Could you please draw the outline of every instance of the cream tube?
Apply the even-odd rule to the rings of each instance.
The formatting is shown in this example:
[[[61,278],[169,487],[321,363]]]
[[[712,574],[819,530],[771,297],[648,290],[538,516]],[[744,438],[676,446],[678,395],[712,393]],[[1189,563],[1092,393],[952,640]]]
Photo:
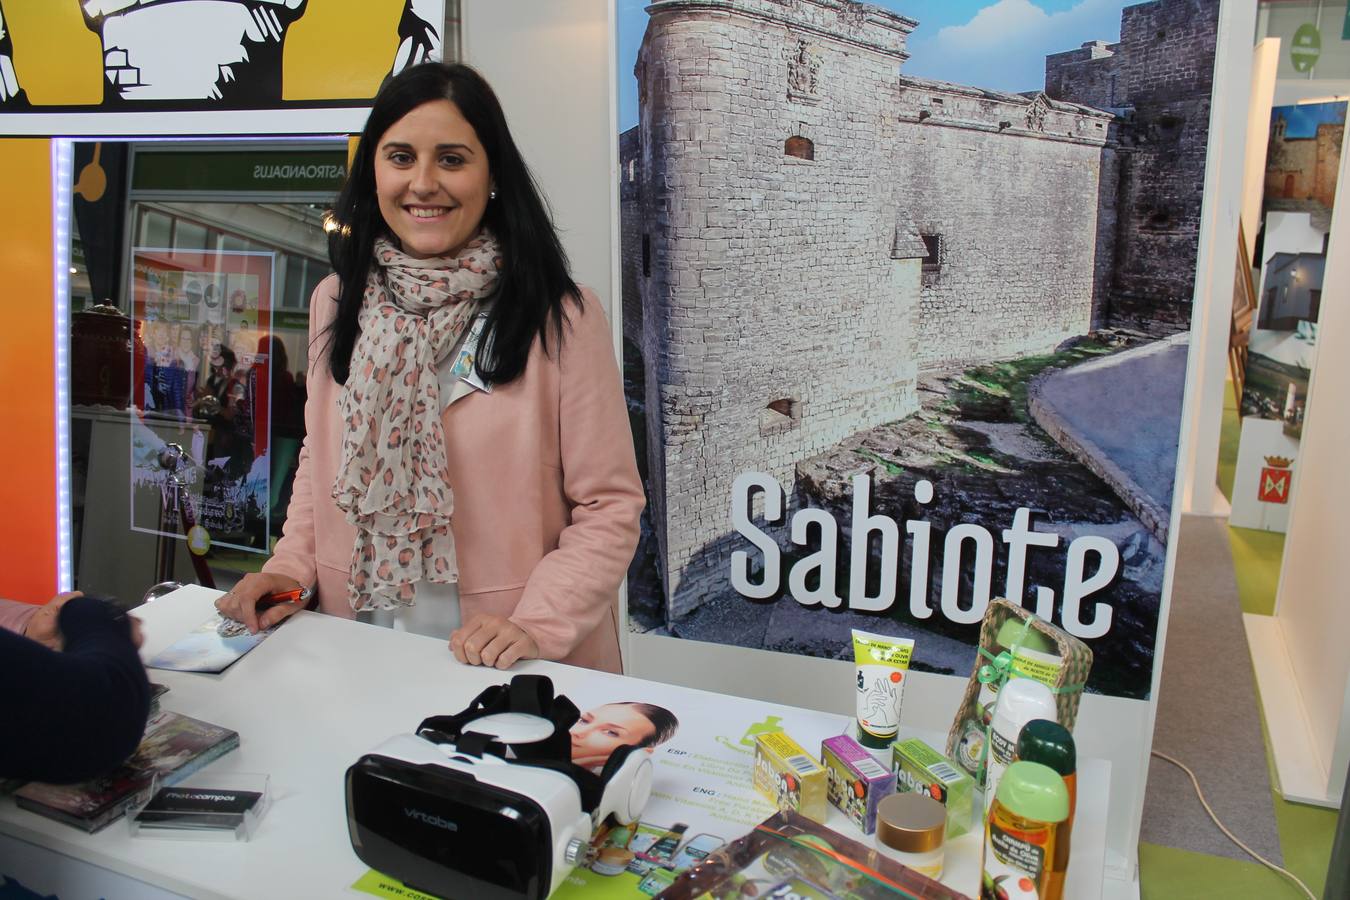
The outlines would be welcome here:
[[[903,694],[914,645],[913,639],[873,634],[853,629],[852,634],[856,668],[856,701],[857,735],[859,742],[871,749],[885,749],[897,738]]]

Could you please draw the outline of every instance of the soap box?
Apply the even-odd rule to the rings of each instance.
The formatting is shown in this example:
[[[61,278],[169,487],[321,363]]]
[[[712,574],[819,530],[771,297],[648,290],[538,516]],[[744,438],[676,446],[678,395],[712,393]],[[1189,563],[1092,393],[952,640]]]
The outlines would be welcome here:
[[[822,741],[821,760],[827,774],[829,802],[841,811],[867,835],[875,831],[877,807],[881,799],[895,791],[896,775],[878,763],[864,747],[850,736],[840,735]]]
[[[947,807],[946,837],[950,839],[967,832],[970,828],[972,819],[974,779],[920,739],[914,738],[892,744],[892,762],[897,781],[896,791],[902,793],[908,792],[925,793]]]
[[[754,764],[753,782],[754,788],[781,810],[792,810],[823,824],[827,811],[827,778],[825,769],[810,756],[808,752],[783,732],[757,735]]]

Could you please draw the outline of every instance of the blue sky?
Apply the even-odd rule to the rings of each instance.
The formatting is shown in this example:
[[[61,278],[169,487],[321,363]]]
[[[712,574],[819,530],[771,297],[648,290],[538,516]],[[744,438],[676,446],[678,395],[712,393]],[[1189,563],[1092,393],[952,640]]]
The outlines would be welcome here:
[[[1315,137],[1318,124],[1331,123],[1342,124],[1346,121],[1347,103],[1342,102],[1276,107],[1273,111],[1273,117],[1283,116],[1287,122],[1286,136],[1292,138],[1302,138]]]
[[[1088,40],[1118,41],[1120,10],[1129,3],[1122,0],[894,0],[872,0],[875,4],[919,21],[909,41],[910,58],[903,69],[908,74],[1016,92],[1043,88],[1045,54],[1076,48]],[[645,27],[647,0],[618,0],[618,42],[619,130],[626,130],[637,122],[636,84],[632,72]]]

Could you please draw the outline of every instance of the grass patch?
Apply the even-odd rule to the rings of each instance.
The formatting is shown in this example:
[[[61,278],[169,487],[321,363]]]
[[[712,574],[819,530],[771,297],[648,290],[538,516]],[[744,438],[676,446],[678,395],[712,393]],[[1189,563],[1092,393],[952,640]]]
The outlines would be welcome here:
[[[882,456],[866,448],[857,448],[854,452],[858,455],[882,466],[887,473],[892,476],[897,476],[904,473],[904,468],[893,461]]]
[[[1027,406],[1027,385],[1039,374],[1047,369],[1064,368],[1112,352],[1113,348],[1099,341],[1083,340],[1062,351],[1009,360],[973,367],[964,371],[961,377],[955,381],[944,407],[958,417],[982,421],[1031,422]]]

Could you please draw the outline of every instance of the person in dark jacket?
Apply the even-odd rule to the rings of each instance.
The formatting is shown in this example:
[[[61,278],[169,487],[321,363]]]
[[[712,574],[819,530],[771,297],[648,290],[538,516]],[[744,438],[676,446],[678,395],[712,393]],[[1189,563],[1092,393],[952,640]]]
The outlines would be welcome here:
[[[139,633],[134,621],[105,601],[91,597],[62,595],[43,607],[15,610],[24,605],[2,600],[0,636],[0,682],[12,686],[0,695],[0,778],[60,783],[78,782],[103,774],[129,758],[142,738],[150,707],[150,686],[138,653]]]

